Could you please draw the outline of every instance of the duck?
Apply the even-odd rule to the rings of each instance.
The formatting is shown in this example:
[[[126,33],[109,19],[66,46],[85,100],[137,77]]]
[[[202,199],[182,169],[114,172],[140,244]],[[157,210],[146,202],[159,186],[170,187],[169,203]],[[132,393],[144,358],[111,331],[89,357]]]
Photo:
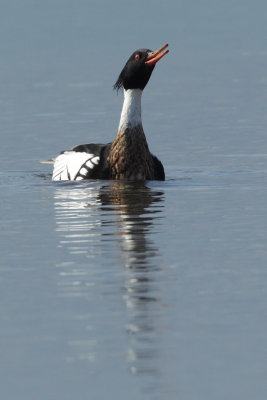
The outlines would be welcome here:
[[[160,160],[150,152],[142,124],[141,109],[141,102],[142,94],[158,61],[168,53],[168,43],[155,51],[148,49],[139,49],[134,52],[127,61],[113,87],[117,92],[122,89],[124,93],[124,99],[117,134],[114,141],[106,144],[92,143],[75,146],[69,150],[62,151],[59,155],[52,160],[54,164],[52,176],[52,181],[76,181],[92,179],[141,181],[152,180],[165,180],[165,175],[164,168]]]

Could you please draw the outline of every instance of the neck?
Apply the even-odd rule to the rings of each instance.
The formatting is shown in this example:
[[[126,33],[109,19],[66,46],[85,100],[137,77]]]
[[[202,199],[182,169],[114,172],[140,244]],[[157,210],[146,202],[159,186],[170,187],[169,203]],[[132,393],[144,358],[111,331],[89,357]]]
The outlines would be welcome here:
[[[122,109],[118,132],[111,146],[108,158],[108,162],[112,179],[125,179],[138,180],[153,179],[153,160],[149,150],[145,135],[143,130],[141,118],[141,100],[142,90],[138,89],[129,89],[124,91],[124,101]]]
[[[129,89],[124,91],[124,101],[121,114],[118,132],[127,128],[133,128],[139,125],[143,126],[142,125],[141,116],[141,102],[142,90],[138,89]]]

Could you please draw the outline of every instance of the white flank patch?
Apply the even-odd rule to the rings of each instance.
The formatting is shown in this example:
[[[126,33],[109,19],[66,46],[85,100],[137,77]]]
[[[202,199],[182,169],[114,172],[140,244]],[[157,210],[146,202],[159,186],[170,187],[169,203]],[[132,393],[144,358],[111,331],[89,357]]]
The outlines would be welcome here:
[[[80,180],[84,178],[77,176],[78,172],[85,176],[88,172],[84,165],[86,165],[88,169],[93,169],[95,165],[97,165],[99,161],[99,157],[92,154],[87,153],[83,152],[67,151],[55,158],[55,160],[53,173],[52,180],[56,181],[61,180]],[[93,159],[93,163],[91,162]]]
[[[142,124],[141,119],[141,102],[142,90],[138,89],[127,89],[129,90],[124,90],[124,101],[121,114],[119,126],[119,131],[125,128],[130,127],[134,127],[138,125]]]

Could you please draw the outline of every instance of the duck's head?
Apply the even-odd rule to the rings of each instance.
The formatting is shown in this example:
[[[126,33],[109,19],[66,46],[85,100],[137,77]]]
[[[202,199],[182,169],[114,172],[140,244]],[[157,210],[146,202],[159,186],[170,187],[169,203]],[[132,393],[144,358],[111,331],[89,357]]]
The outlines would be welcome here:
[[[123,87],[125,90],[132,89],[138,89],[143,90],[148,82],[155,66],[158,61],[165,55],[169,52],[169,50],[165,50],[169,44],[166,44],[156,51],[152,51],[148,49],[140,49],[135,51],[130,57],[126,63],[117,80],[114,86],[114,89],[118,90]]]

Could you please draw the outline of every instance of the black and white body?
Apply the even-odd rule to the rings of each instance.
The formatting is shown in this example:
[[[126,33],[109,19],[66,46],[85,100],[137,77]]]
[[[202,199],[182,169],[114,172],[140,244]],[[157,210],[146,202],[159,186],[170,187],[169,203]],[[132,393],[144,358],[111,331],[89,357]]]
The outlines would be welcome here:
[[[155,52],[148,49],[141,49],[134,52],[129,59],[121,72],[117,81],[113,88],[117,90],[123,88],[124,92],[124,100],[117,135],[112,143],[104,144],[97,144],[93,143],[77,146],[67,151],[65,151],[55,158],[52,180],[56,181],[63,180],[104,179],[153,180],[165,180],[164,168],[160,161],[150,153],[142,125],[141,112],[141,103],[142,93],[149,80],[156,63],[169,51],[164,49],[169,45],[165,45]]]

